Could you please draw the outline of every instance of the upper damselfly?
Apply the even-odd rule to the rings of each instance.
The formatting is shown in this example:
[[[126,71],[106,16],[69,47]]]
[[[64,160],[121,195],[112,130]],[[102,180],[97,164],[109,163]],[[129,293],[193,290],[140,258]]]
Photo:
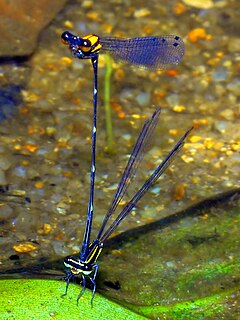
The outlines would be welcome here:
[[[83,287],[77,299],[78,302],[86,287],[86,278],[87,276],[90,280],[93,286],[91,303],[93,300],[96,288],[96,283],[95,281],[98,270],[97,260],[104,246],[104,243],[115,230],[122,221],[136,206],[139,201],[145,194],[156,182],[159,178],[169,166],[184,144],[184,142],[192,129],[191,127],[180,139],[162,162],[158,166],[133,197],[124,207],[113,222],[107,227],[109,220],[115,212],[121,200],[126,192],[134,177],[141,161],[146,152],[146,148],[153,134],[155,128],[159,120],[161,109],[157,108],[150,119],[146,120],[138,138],[122,175],[116,191],[109,209],[106,215],[95,240],[91,241],[92,214],[87,216],[87,217],[82,247],[78,258],[70,256],[64,259],[64,265],[68,268],[67,275],[66,295],[70,280],[73,276],[81,277]]]
[[[74,57],[81,59],[91,59],[94,73],[93,102],[92,142],[92,152],[90,178],[90,193],[88,209],[88,220],[92,222],[94,207],[94,190],[96,166],[96,144],[97,122],[98,81],[98,57],[100,52],[109,52],[118,59],[126,61],[134,65],[144,67],[151,69],[164,69],[171,65],[177,65],[182,60],[185,49],[183,40],[179,36],[171,35],[166,36],[144,37],[132,38],[128,39],[108,37],[102,37],[92,34],[82,37],[76,36],[67,31],[62,33],[61,38],[63,43],[69,46],[70,51]]]
[[[97,57],[100,52],[108,52],[113,55],[114,58],[126,61],[131,64],[152,69],[164,69],[172,65],[177,65],[182,60],[185,49],[183,40],[178,36],[173,35],[159,36],[145,37],[129,38],[129,39],[109,37],[102,37],[92,34],[82,37],[76,36],[67,31],[61,35],[63,43],[68,45],[73,56],[80,59],[92,59]]]

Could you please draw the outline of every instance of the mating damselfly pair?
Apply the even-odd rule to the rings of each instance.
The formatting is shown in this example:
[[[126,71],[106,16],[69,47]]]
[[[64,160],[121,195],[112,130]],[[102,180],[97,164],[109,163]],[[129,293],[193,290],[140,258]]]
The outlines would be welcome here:
[[[100,51],[107,51],[114,55],[117,59],[124,60],[132,64],[152,69],[161,69],[166,68],[170,65],[175,65],[180,62],[184,54],[184,43],[180,37],[171,35],[169,36],[123,39],[119,38],[102,38],[95,35],[89,35],[82,38],[73,35],[67,31],[62,34],[63,43],[68,45],[73,56],[80,59],[91,59],[94,72],[93,111],[92,142],[92,157],[90,181],[90,197],[88,207],[88,211],[81,251],[78,258],[70,256],[64,259],[64,264],[68,268],[67,277],[66,295],[71,278],[75,276],[81,277],[83,287],[77,299],[78,302],[86,287],[86,277],[89,278],[93,288],[92,293],[92,302],[96,288],[96,278],[98,270],[97,260],[104,246],[104,243],[136,205],[145,194],[156,182],[159,178],[169,166],[184,144],[184,142],[192,129],[191,127],[181,138],[161,163],[153,172],[132,198],[124,207],[113,222],[107,227],[109,220],[115,212],[120,202],[127,190],[135,175],[141,161],[146,151],[146,148],[154,132],[154,130],[159,120],[161,109],[157,108],[150,119],[146,121],[137,140],[121,178],[109,209],[106,215],[99,232],[95,240],[91,241],[91,234],[94,206],[94,190],[96,166],[96,139],[97,117],[97,96],[98,90],[97,86],[98,56]]]

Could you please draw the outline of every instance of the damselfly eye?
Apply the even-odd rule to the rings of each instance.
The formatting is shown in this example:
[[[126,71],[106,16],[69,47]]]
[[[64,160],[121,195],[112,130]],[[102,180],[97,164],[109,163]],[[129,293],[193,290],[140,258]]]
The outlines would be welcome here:
[[[62,43],[68,45],[69,43],[69,39],[71,38],[71,34],[70,33],[66,31],[67,32],[64,32],[62,33],[61,38]]]
[[[82,43],[81,47],[91,47],[91,43],[90,40],[86,39],[84,39],[83,44]]]

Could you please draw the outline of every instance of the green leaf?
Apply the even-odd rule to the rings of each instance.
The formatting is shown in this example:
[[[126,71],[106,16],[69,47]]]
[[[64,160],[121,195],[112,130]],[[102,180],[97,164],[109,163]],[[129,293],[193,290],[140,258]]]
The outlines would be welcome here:
[[[126,319],[130,320],[143,319],[147,319],[97,294],[95,296],[93,303],[93,307],[91,307],[91,301],[92,293],[87,288],[77,307],[76,299],[79,293],[79,286],[71,284],[68,294],[62,298],[62,295],[65,291],[66,284],[63,282],[52,280],[21,279],[11,280],[7,280],[0,280],[0,307],[1,305],[0,316],[0,320],[8,320],[12,319],[21,320],[21,319],[26,320],[30,319],[39,320],[49,319],[60,320],[77,320],[82,319],[86,320],[91,319],[103,320],[110,319],[121,320]]]

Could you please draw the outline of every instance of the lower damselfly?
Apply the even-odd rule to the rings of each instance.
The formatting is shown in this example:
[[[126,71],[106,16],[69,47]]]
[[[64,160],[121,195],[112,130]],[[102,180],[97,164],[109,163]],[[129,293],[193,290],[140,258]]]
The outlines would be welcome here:
[[[112,201],[95,240],[91,241],[92,215],[88,215],[87,217],[81,251],[78,258],[71,256],[66,257],[63,262],[68,269],[67,274],[67,282],[65,294],[67,294],[67,292],[70,280],[74,277],[80,277],[82,282],[82,289],[77,299],[77,303],[85,291],[86,285],[86,278],[88,278],[92,284],[92,303],[96,289],[96,281],[95,281],[99,267],[97,263],[97,260],[104,246],[105,242],[117,227],[136,206],[139,201],[154,184],[169,166],[178,152],[180,151],[184,144],[185,140],[193,128],[191,128],[184,134],[165,158],[156,168],[150,176],[131,199],[127,203],[117,216],[113,222],[107,227],[109,220],[115,212],[120,202],[134,178],[140,163],[145,155],[147,146],[152,137],[159,120],[161,109],[157,108],[150,119],[146,120],[137,140],[123,173]]]
[[[88,210],[88,216],[93,217],[94,205],[93,201],[94,197],[94,190],[96,166],[96,148],[97,126],[97,114],[98,92],[98,57],[100,52],[108,52],[116,59],[125,61],[133,65],[150,69],[166,69],[172,65],[177,65],[183,58],[185,50],[184,42],[179,36],[173,35],[145,37],[127,38],[102,37],[92,34],[81,37],[74,35],[67,31],[64,31],[61,36],[62,42],[69,47],[70,51],[75,58],[82,59],[91,59],[94,75],[93,98],[93,110],[92,133],[92,152],[90,178],[91,182],[90,195]]]

